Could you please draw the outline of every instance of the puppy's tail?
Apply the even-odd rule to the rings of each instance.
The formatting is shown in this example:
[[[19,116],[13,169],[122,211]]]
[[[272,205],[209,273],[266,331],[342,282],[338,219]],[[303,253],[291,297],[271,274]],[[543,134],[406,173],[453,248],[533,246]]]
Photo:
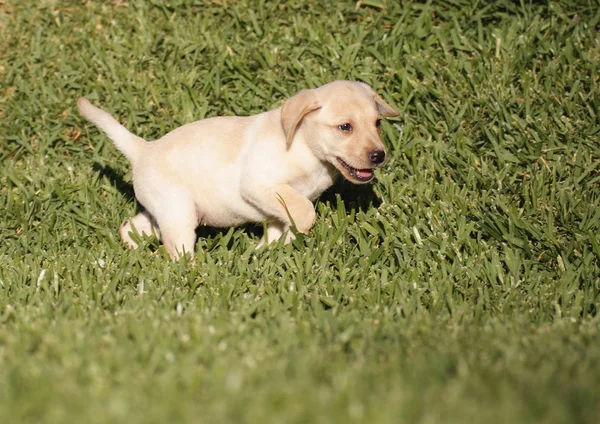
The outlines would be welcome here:
[[[141,138],[131,133],[115,119],[106,112],[94,106],[86,99],[82,97],[77,102],[78,108],[82,116],[99,127],[114,143],[118,150],[131,162],[135,161],[138,157],[146,142]]]

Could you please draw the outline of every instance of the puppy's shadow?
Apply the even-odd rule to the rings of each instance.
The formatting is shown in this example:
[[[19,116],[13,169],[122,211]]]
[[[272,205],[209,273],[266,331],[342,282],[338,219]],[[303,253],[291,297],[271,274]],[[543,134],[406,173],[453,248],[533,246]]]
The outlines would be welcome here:
[[[125,181],[122,174],[117,171],[112,167],[95,162],[92,167],[94,171],[99,172],[101,177],[106,177],[117,189],[123,196],[128,202],[135,199],[135,195],[133,187],[131,183]]]
[[[220,228],[204,226],[199,226],[195,231],[197,238],[199,239],[201,238],[207,240],[220,238],[225,236],[232,228]],[[244,233],[253,238],[258,238],[262,237],[263,233],[263,229],[262,224],[249,223],[251,224],[245,224],[234,228],[238,229],[242,229]]]
[[[346,210],[349,211],[353,209],[357,211],[365,211],[371,208],[376,208],[380,206],[382,202],[375,192],[373,184],[363,184],[359,185],[353,184],[346,180],[340,177],[335,183],[318,198],[319,202],[327,204],[328,203],[333,211],[337,210],[338,203],[335,196],[339,195],[344,204]]]

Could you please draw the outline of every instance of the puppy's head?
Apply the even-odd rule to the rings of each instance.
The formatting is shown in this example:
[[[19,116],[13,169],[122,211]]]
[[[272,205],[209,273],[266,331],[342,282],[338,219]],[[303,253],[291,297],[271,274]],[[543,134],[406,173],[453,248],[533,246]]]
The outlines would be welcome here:
[[[363,83],[346,81],[336,81],[312,90],[304,90],[286,101],[282,106],[281,121],[284,133],[289,147],[297,134],[302,133],[302,139],[307,143],[318,158],[335,166],[345,178],[354,183],[367,183],[373,179],[373,169],[383,165],[386,155],[385,148],[380,138],[380,123],[382,117],[395,116],[399,113],[381,99],[369,86]]]

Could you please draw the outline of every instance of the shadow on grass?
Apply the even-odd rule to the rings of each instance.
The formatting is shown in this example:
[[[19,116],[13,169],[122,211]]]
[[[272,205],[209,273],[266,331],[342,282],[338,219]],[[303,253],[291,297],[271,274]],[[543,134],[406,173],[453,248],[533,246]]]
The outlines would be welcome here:
[[[328,203],[333,211],[337,210],[338,203],[335,196],[339,195],[347,211],[354,209],[357,211],[365,211],[373,207],[378,208],[381,204],[381,200],[375,193],[373,184],[353,184],[339,176],[334,185],[324,192],[318,199],[319,202],[327,204]]]
[[[135,200],[135,195],[134,190],[132,184],[125,181],[122,174],[117,171],[112,167],[95,162],[92,167],[94,171],[98,171],[101,177],[106,177],[117,189],[124,197],[128,202]]]
[[[200,226],[195,230],[197,238],[200,238],[208,240],[220,238],[225,236],[232,228],[220,228],[204,226]],[[234,228],[238,229],[242,229],[244,233],[248,234],[250,237],[258,239],[263,236],[263,228],[261,223],[248,223]],[[233,244],[231,240],[229,244]]]

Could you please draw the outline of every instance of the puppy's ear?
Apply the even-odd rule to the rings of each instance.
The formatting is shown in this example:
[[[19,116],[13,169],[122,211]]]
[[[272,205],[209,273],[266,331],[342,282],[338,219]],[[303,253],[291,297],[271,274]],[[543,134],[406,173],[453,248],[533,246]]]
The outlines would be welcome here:
[[[291,145],[292,140],[297,129],[303,118],[309,113],[321,108],[321,106],[313,90],[303,90],[294,96],[286,100],[283,105],[281,111],[281,123],[284,133],[286,139],[287,147]]]
[[[378,113],[383,117],[390,117],[397,116],[400,114],[396,110],[384,101],[374,90],[371,86],[363,82],[359,82],[360,86],[361,86],[366,90],[371,93],[375,102]]]
[[[400,114],[396,110],[384,101],[380,96],[375,93],[374,94],[374,98],[376,105],[378,113],[383,117],[390,117],[397,116]]]

